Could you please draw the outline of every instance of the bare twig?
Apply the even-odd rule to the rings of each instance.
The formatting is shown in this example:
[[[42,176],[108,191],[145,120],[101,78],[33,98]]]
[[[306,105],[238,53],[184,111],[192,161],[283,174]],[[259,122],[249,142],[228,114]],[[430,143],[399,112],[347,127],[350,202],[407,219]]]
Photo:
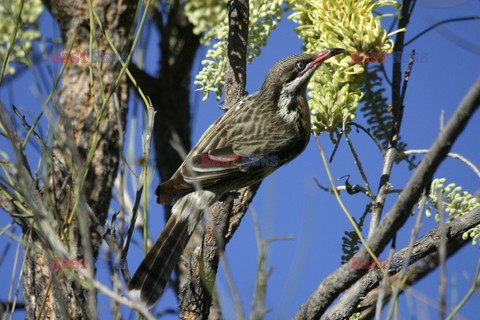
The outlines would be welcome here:
[[[331,185],[334,193],[339,205],[349,221],[352,225],[360,241],[371,258],[380,266],[377,256],[370,248],[366,242],[355,220],[351,215],[343,203],[335,187],[326,159],[324,152],[319,139],[316,136],[316,142],[324,165]]]
[[[228,61],[225,73],[225,100],[227,108],[232,105],[244,95],[246,84],[246,63],[248,35],[249,15],[249,0],[229,0],[227,5],[229,22],[228,40],[227,55]]]
[[[415,59],[415,50],[412,50],[410,57],[409,63],[404,75],[404,81],[402,86],[401,97],[402,104],[405,98],[406,92],[408,85],[409,78],[412,70]]]
[[[19,278],[17,282],[17,286],[14,299],[13,301],[11,314],[10,319],[12,319],[16,308],[17,306],[18,308],[17,301],[20,290],[20,285],[21,285],[24,273],[25,266],[28,250],[29,252],[30,248],[27,248],[25,251],[24,256],[22,260],[21,269],[20,268]],[[11,301],[10,298],[9,301]]]
[[[441,320],[445,319],[446,309],[446,276],[447,278],[446,269],[447,247],[446,228],[446,224],[444,218],[444,211],[443,198],[441,195],[441,191],[437,189],[437,193],[436,195],[438,200],[436,204],[437,213],[438,213],[440,221],[440,233],[439,250],[438,248],[439,256],[440,270],[439,289],[438,287],[439,295],[439,319]]]
[[[141,174],[139,178],[136,194],[135,200],[132,211],[132,215],[124,244],[123,245],[121,256],[122,261],[126,258],[129,248],[130,243],[137,218],[138,210],[142,196],[144,185],[146,183],[145,179],[145,174]],[[147,126],[145,130],[143,142],[144,161],[148,164],[148,158],[153,130],[154,120],[156,112],[152,106],[147,109]],[[130,279],[128,272],[128,268],[122,268],[123,275],[127,283],[129,283]],[[145,165],[143,169],[145,171]]]
[[[47,147],[46,144],[40,136],[34,129],[30,124],[28,124],[26,120],[24,115],[22,114],[21,113],[15,105],[12,105],[13,110],[15,114],[20,120],[24,128],[28,131],[32,131],[33,136],[34,136],[44,149]]]
[[[389,289],[389,284],[388,277],[385,276],[385,274],[382,274],[382,279],[380,285],[378,299],[375,308],[375,318],[376,320],[380,320],[381,318],[381,313],[384,299],[386,295],[386,291]],[[396,235],[392,240],[392,244],[390,250],[388,258],[388,267],[390,268],[393,256],[395,253],[396,239]]]
[[[472,169],[472,170],[480,179],[480,170],[470,161],[461,155],[456,153],[453,153],[449,152],[447,156],[451,158],[459,160]],[[409,150],[402,152],[407,155],[412,154],[424,154],[428,153],[429,149],[421,149],[417,150]]]
[[[14,289],[15,280],[15,276],[16,276],[19,259],[20,248],[21,246],[21,242],[18,242],[17,245],[17,249],[15,255],[10,282],[10,284],[8,294],[8,301],[12,301],[13,287]],[[12,307],[12,313],[13,315],[15,304],[15,302]],[[8,308],[6,312],[8,313]],[[22,266],[23,268],[23,264],[22,262]]]
[[[435,28],[443,24],[455,22],[466,21],[475,20],[480,19],[480,16],[469,16],[465,17],[455,18],[443,20],[436,23],[422,31],[406,42],[405,41],[405,46],[409,45],[410,44],[417,39]]]
[[[383,155],[385,154],[385,150],[383,148],[381,144],[378,140],[371,132],[361,125],[357,123],[353,122],[350,122],[349,125],[352,125],[366,133],[374,142],[381,153]]]
[[[239,296],[238,291],[236,288],[231,270],[228,264],[224,250],[220,255],[220,259],[224,270],[228,285],[229,285],[231,291],[235,306],[236,318],[240,320],[243,320],[244,318],[243,310],[241,302]]]
[[[267,281],[271,273],[271,269],[266,267],[267,257],[267,249],[269,242],[273,241],[274,239],[265,240],[261,238],[260,228],[257,215],[255,210],[251,205],[250,210],[252,217],[255,230],[255,234],[258,250],[258,257],[257,276],[254,293],[252,300],[252,302],[249,320],[262,320],[269,309],[265,306],[267,290]]]
[[[356,151],[347,133],[344,131],[345,138],[346,140],[353,157],[354,157],[354,161],[357,166],[357,167],[362,178],[365,186],[366,191],[366,195],[372,200],[375,198],[372,192],[371,193],[370,185],[362,164]]]
[[[120,207],[119,218],[119,242],[123,244],[124,236],[125,208],[125,161],[123,161],[124,157],[124,135],[120,133],[118,142],[119,156],[120,159],[119,164],[119,171],[118,175],[119,183],[119,194],[118,199]],[[113,103],[116,111],[117,120],[117,124],[120,132],[124,132],[123,124],[121,118],[121,112],[118,97],[117,95],[114,95]]]
[[[473,282],[471,287],[465,296],[449,315],[445,320],[449,320],[453,318],[458,312],[461,308],[476,290],[479,284],[480,280],[480,258],[477,265],[477,267],[476,272],[474,276]]]
[[[420,201],[418,213],[415,223],[414,227],[411,232],[410,240],[407,248],[406,257],[402,266],[402,270],[401,270],[396,283],[394,286],[394,290],[390,300],[390,304],[386,319],[389,320],[393,314],[394,310],[394,306],[396,305],[396,300],[400,291],[401,287],[401,283],[407,271],[407,267],[413,251],[413,246],[415,242],[420,229],[425,206],[427,199],[425,195]]]
[[[334,188],[329,188],[324,186],[321,184],[320,183],[317,178],[314,177],[313,179],[317,186],[322,190],[329,193],[333,194],[335,193],[333,189]],[[350,193],[353,193],[352,191],[356,192],[354,193],[360,192],[364,193],[364,194],[368,195],[367,190],[364,188],[358,185],[354,185],[349,188],[354,190],[350,190]],[[348,193],[347,189],[348,189],[346,185],[341,185],[343,186],[336,186],[335,188],[337,192],[343,191],[347,191]]]
[[[335,155],[337,151],[339,146],[342,139],[341,138],[344,133],[345,130],[342,130],[338,136],[337,138],[337,142],[336,142],[333,150],[331,155],[329,159],[329,163],[331,163],[332,162]]]

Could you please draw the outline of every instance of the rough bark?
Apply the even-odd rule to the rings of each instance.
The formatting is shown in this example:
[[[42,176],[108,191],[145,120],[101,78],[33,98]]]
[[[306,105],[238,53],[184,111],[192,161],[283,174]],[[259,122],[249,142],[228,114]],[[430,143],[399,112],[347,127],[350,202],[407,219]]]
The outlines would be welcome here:
[[[196,248],[191,255],[187,257],[189,271],[185,280],[181,285],[179,310],[181,319],[221,319],[221,311],[216,303],[211,304],[215,299],[215,282],[219,259],[225,249],[225,245],[233,235],[261,183],[254,186],[243,188],[213,205],[210,209],[206,229],[203,236],[197,234],[193,239],[192,243]],[[225,103],[227,107],[232,105],[245,94],[246,78],[246,63],[249,15],[249,0],[229,0],[228,5],[229,28],[227,54],[228,61],[225,76]]]
[[[58,217],[56,227],[75,257],[84,257],[86,247],[95,258],[102,237],[94,229],[98,224],[103,225],[107,216],[113,182],[116,175],[119,161],[119,136],[124,134],[128,98],[126,81],[123,79],[114,93],[116,99],[111,98],[102,113],[102,96],[107,95],[112,89],[118,69],[117,63],[102,63],[100,74],[94,64],[94,83],[91,87],[89,63],[68,63],[63,75],[59,101],[56,107],[58,117],[53,144],[53,155],[49,158],[48,172],[50,176],[45,182],[42,191],[47,201],[51,202]],[[49,249],[34,233],[31,238],[32,245],[41,250],[27,250],[24,278],[24,289],[23,294],[26,307],[26,318],[31,319],[40,317],[51,318],[64,318],[66,314],[72,319],[97,318],[92,312],[96,303],[94,294],[83,287],[67,273],[57,270],[52,270],[51,262],[46,253]],[[81,53],[89,52],[90,32],[90,23],[88,2],[84,1],[62,0],[64,1],[45,1],[46,5],[57,22],[61,32],[63,45],[63,52],[67,52],[69,46],[73,41],[72,52]],[[122,0],[112,1],[92,1],[93,7],[102,21],[104,27],[119,52],[129,52],[127,38],[132,26],[136,3]],[[96,26],[96,39],[98,43],[98,51],[112,53],[105,38]],[[78,215],[87,216],[87,239],[82,239],[79,228]],[[86,211],[79,212],[82,206],[78,206],[77,212],[72,212],[76,200],[83,201],[92,209],[94,216],[89,217]],[[81,178],[86,172],[86,177],[80,192],[76,193]],[[92,160],[87,159],[92,147]],[[103,81],[103,93],[100,85],[100,77]],[[98,138],[98,144],[94,143],[96,133]],[[118,100],[118,105],[114,105],[113,100]],[[91,249],[86,246],[90,241]],[[70,214],[74,218],[69,222]]]

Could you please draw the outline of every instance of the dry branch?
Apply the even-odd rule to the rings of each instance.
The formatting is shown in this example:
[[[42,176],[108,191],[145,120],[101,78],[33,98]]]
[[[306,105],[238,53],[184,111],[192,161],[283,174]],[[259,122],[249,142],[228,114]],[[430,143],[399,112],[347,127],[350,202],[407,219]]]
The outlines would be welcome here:
[[[403,190],[392,208],[381,222],[372,236],[368,239],[367,244],[376,255],[381,253],[394,234],[402,227],[420,196],[430,183],[433,175],[440,164],[448,154],[452,146],[480,104],[480,78],[473,86],[462,101],[446,126],[440,133],[429,152],[420,164]],[[350,261],[325,278],[297,313],[294,319],[318,319],[338,295],[346,290],[365,274],[365,270],[357,270],[353,269]],[[370,258],[365,248],[361,248],[355,257],[365,259]]]

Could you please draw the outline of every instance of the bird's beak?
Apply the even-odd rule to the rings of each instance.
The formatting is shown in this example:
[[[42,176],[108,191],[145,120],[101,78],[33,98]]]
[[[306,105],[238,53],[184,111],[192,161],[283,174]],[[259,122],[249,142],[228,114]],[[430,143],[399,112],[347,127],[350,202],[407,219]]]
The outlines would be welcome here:
[[[314,60],[310,62],[300,75],[300,76],[307,72],[308,70],[315,69],[318,67],[325,61],[331,57],[343,53],[348,53],[348,51],[344,49],[338,48],[332,48],[327,50],[319,52],[318,54]]]

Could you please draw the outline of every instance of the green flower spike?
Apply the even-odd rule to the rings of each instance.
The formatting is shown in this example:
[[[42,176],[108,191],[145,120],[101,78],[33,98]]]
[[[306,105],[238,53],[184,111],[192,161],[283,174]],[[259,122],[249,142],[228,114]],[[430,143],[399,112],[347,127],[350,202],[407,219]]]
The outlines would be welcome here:
[[[432,182],[429,197],[430,203],[427,207],[426,214],[429,218],[432,214],[432,209],[437,207],[440,203],[448,215],[454,218],[466,214],[479,207],[480,205],[479,201],[471,194],[465,191],[462,191],[462,187],[458,186],[454,183],[451,183],[445,186],[446,178],[442,178],[440,179],[434,179]],[[464,240],[471,238],[474,245],[476,245],[477,240],[480,236],[480,225],[479,225],[465,232],[462,236]],[[439,216],[437,212],[435,215],[435,220],[439,222]]]
[[[224,82],[224,74],[226,67],[226,62],[228,29],[227,0],[188,0],[186,4],[185,9],[187,16],[194,26],[194,31],[198,34],[202,34],[201,43],[208,46],[215,39],[219,40],[207,52],[206,59],[202,61],[203,68],[196,77],[195,84],[199,86],[199,90],[203,92],[203,100],[207,99],[210,92],[215,92],[217,100],[220,100],[222,94]],[[250,14],[247,54],[247,58],[249,63],[261,53],[261,46],[265,46],[267,42],[267,38],[276,27],[277,22],[281,20],[283,13],[287,8],[284,4],[284,0],[257,0],[250,2]]]
[[[303,49],[307,52],[318,52],[327,48],[343,48],[352,53],[357,61],[353,61],[352,57],[340,55],[328,60],[325,67],[316,72],[309,85],[311,99],[309,103],[312,114],[312,120],[313,132],[317,134],[326,131],[332,133],[343,127],[344,123],[354,119],[357,107],[362,95],[360,89],[361,75],[364,71],[364,64],[368,56],[374,52],[378,54],[391,53],[393,46],[393,42],[389,37],[397,32],[405,30],[398,30],[389,34],[381,25],[380,18],[393,14],[373,14],[378,7],[390,6],[398,9],[400,4],[392,0],[373,1],[369,0],[341,0],[337,1],[323,0],[290,0],[294,12],[289,18],[300,25],[296,30],[300,38],[305,41]]]

